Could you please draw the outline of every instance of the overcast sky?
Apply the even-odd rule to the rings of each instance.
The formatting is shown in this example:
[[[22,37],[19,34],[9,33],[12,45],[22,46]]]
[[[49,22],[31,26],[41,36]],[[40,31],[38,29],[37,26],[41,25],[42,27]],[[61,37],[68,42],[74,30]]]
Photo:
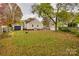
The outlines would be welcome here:
[[[34,17],[41,21],[42,19],[43,18],[39,18],[37,15],[33,14],[32,13],[32,7],[33,3],[19,3],[18,5],[20,6],[23,13],[23,18],[22,19],[24,20],[30,17]],[[52,5],[54,5],[53,3]]]

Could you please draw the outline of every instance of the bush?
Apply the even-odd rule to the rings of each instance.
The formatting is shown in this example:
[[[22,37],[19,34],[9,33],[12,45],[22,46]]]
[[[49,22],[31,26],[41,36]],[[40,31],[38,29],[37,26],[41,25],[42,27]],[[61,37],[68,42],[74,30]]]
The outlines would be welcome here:
[[[78,32],[78,29],[76,28],[70,28],[70,32],[76,34],[74,33]]]
[[[70,32],[69,28],[67,27],[60,27],[59,30],[65,32]]]
[[[70,31],[71,33],[77,35],[75,36],[79,36],[79,33],[78,28],[70,28]]]
[[[59,30],[65,32],[69,32],[79,37],[79,29],[75,27],[60,27]]]
[[[77,27],[77,23],[74,23],[72,22],[68,24],[68,27]]]

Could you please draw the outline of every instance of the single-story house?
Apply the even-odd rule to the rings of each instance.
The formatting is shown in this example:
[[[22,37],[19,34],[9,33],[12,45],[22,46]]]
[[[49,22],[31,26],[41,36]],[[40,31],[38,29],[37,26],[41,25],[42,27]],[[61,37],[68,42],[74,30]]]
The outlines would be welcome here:
[[[35,18],[30,18],[24,21],[24,29],[31,30],[43,29],[43,25],[41,21],[40,21]]]
[[[40,21],[35,18],[30,18],[24,21],[23,29],[29,30],[33,30],[42,29],[53,30],[54,31],[55,30],[55,26],[53,22],[54,21],[50,21],[49,23],[49,27],[45,27],[42,22],[43,21]],[[57,29],[58,29],[58,28],[57,27]]]

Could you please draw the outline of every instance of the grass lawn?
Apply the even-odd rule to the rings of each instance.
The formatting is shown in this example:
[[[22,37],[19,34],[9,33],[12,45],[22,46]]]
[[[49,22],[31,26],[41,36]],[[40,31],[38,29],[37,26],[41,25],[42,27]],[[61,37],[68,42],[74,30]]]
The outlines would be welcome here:
[[[77,37],[74,35],[67,33],[63,32],[59,32],[47,31],[27,31],[29,32],[21,31],[15,31],[11,33],[9,33],[13,36],[6,38],[0,40],[0,55],[6,55],[21,56],[29,56],[27,55],[32,56],[32,55],[35,56],[33,55],[37,56],[36,55],[40,56],[43,55],[41,56],[49,55],[47,56],[52,55],[62,55],[60,56],[65,55],[79,55],[79,37]]]

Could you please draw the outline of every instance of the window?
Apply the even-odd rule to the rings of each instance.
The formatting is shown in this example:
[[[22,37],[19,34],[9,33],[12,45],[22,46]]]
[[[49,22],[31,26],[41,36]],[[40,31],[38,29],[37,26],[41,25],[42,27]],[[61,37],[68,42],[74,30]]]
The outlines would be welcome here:
[[[39,25],[36,26],[39,27]]]
[[[34,27],[33,23],[32,26],[33,27]]]

